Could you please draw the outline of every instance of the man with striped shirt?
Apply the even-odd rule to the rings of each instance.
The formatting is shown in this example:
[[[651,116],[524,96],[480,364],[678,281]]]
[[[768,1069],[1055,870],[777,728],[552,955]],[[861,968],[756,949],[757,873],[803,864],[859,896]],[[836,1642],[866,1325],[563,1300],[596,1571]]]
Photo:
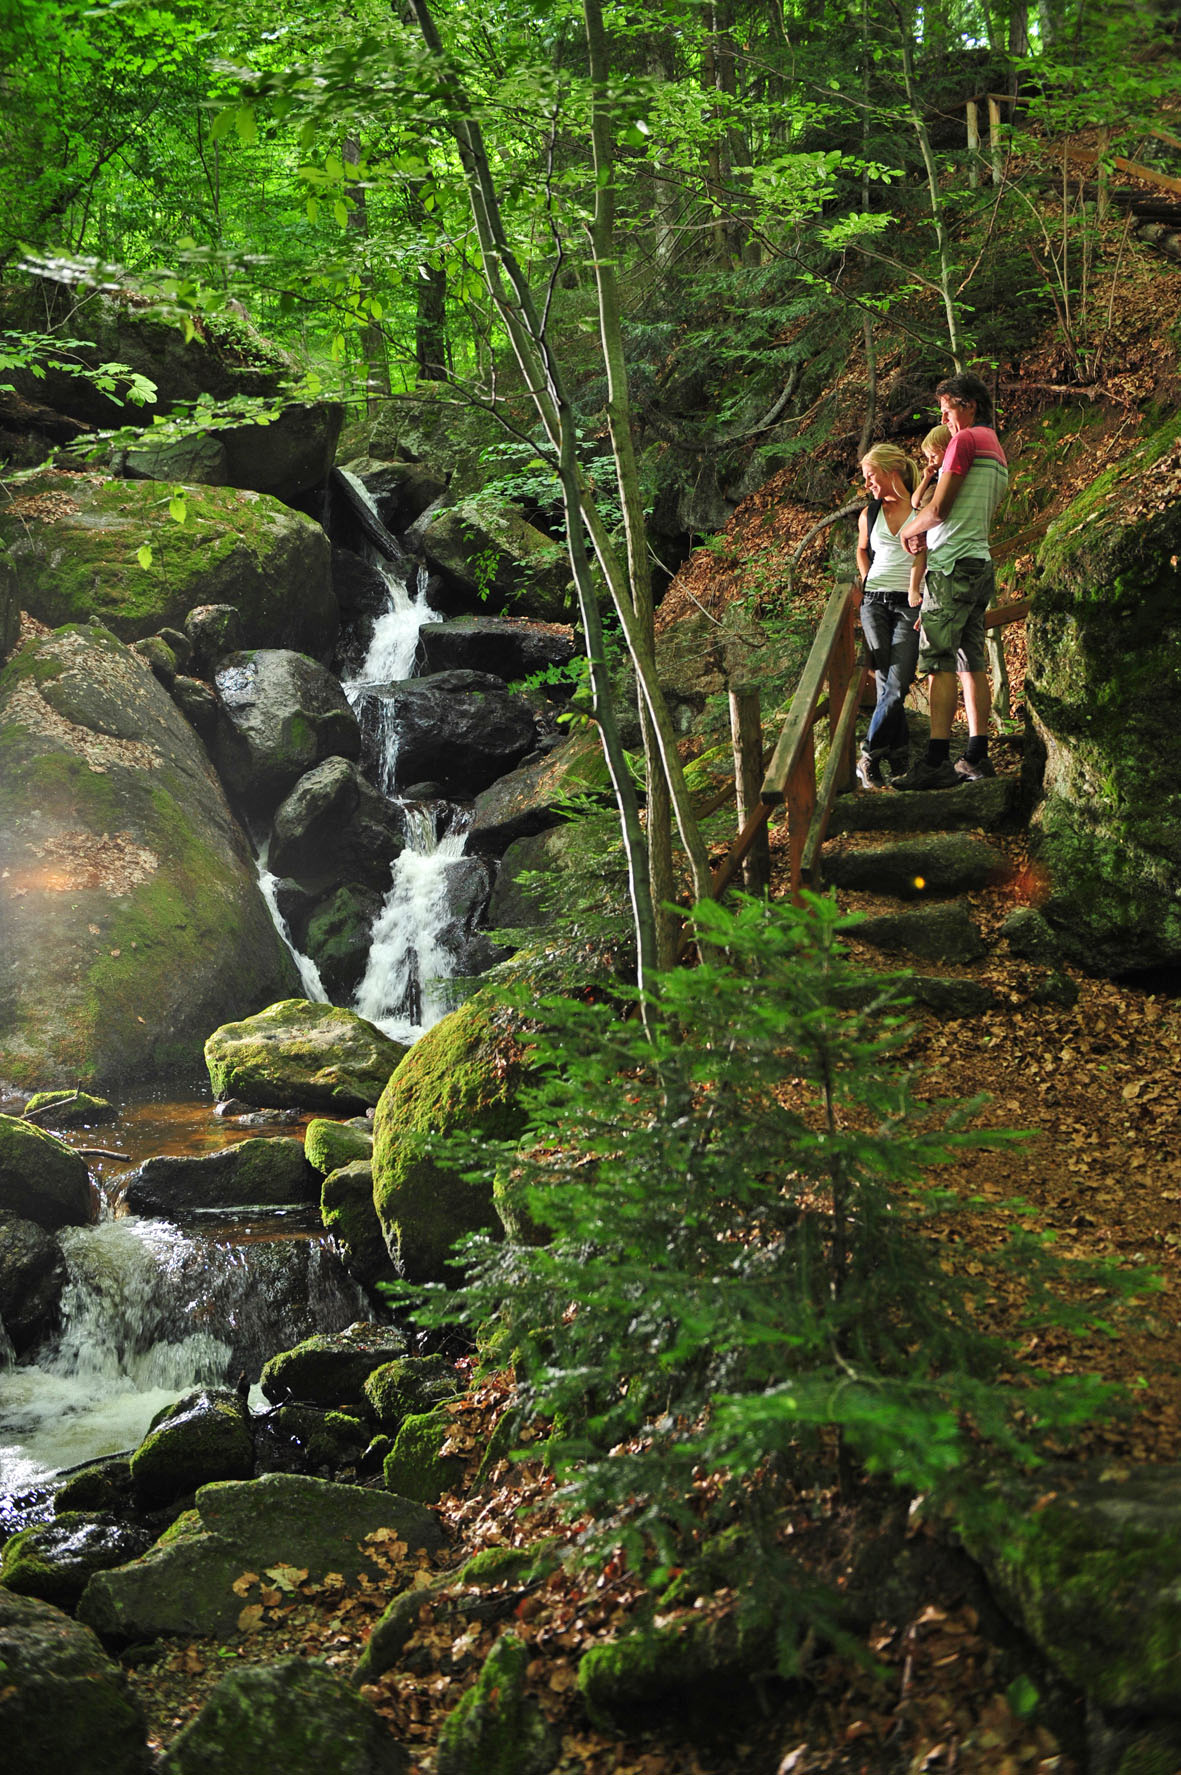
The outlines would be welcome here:
[[[891,786],[902,791],[941,788],[996,775],[987,753],[991,699],[983,615],[996,590],[989,545],[991,521],[1009,486],[1006,458],[993,428],[991,395],[980,378],[964,374],[944,379],[936,389],[942,418],[952,434],[940,471],[934,496],[904,527],[899,536],[908,553],[917,554],[926,542],[928,563],[922,604],[918,672],[930,674],[930,738],[926,755]],[[953,766],[950,760],[950,735],[956,707],[957,675],[962,686],[969,733],[965,754]]]

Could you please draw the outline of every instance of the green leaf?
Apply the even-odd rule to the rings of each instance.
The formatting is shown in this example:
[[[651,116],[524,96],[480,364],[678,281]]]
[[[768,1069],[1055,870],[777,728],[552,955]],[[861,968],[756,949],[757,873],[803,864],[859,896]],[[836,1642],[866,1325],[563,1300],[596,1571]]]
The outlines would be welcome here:
[[[151,546],[145,543],[139,547],[136,553],[136,558],[140,567],[145,570],[151,567],[153,559],[153,552]]]
[[[187,503],[183,494],[174,492],[170,498],[168,507],[169,517],[179,525],[184,525],[187,518]]]

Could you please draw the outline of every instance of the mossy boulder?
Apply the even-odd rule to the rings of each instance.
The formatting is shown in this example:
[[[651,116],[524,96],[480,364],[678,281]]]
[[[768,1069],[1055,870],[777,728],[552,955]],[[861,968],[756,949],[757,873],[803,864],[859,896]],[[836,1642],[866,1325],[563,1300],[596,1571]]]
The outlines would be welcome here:
[[[469,849],[502,856],[515,843],[555,827],[559,834],[566,832],[572,804],[603,801],[610,797],[611,791],[606,762],[597,732],[580,732],[543,757],[523,764],[477,794],[468,842]],[[578,818],[568,830],[578,831],[594,822]],[[618,843],[618,817],[610,816]]]
[[[284,1405],[279,1408],[273,1419],[273,1432],[296,1447],[300,1453],[301,1465],[306,1471],[333,1474],[346,1467],[354,1467],[371,1442],[370,1427],[360,1418],[345,1412],[327,1410],[307,1405]]]
[[[1039,554],[1041,580],[1027,625],[1028,665],[1025,693],[1037,749],[1044,755],[1042,802],[1030,827],[1036,858],[1049,887],[1041,910],[1059,934],[1067,959],[1109,973],[1174,965],[1181,959],[1181,783],[1177,769],[1177,734],[1181,727],[1181,631],[1175,617],[1181,594],[1181,499],[1176,492],[1181,453],[1181,424],[1174,420],[1100,476],[1049,528]]]
[[[260,894],[255,863],[198,738],[143,662],[105,629],[87,626],[64,629],[24,647],[0,672],[0,1078],[25,1089],[64,1082],[101,1090],[132,1080],[139,1083],[193,1068],[209,1028],[251,1012],[296,988],[296,972]]]
[[[653,1728],[658,1719],[675,1719],[685,1737],[716,1733],[722,1709],[754,1705],[754,1683],[769,1676],[775,1668],[776,1638],[773,1629],[761,1624],[740,1631],[732,1615],[712,1618],[689,1612],[659,1627],[636,1632],[593,1646],[579,1662],[578,1685],[588,1716],[602,1730],[630,1733]]]
[[[440,1355],[422,1357],[404,1356],[383,1365],[368,1376],[364,1385],[364,1393],[371,1418],[384,1432],[395,1432],[407,1416],[425,1412],[442,1402],[456,1397],[463,1389],[454,1367]]]
[[[489,465],[496,459],[487,453],[504,442],[504,431],[495,414],[457,397],[449,386],[439,383],[419,383],[410,398],[404,396],[380,406],[366,429],[365,447],[369,457],[386,464],[404,460],[425,464],[445,478],[453,498],[463,498],[477,491],[500,470]],[[356,472],[362,466],[354,460],[349,467]]]
[[[293,1656],[274,1664],[232,1670],[219,1684],[196,1717],[181,1731],[159,1763],[159,1775],[257,1775],[259,1768],[281,1770],[287,1775],[404,1775],[409,1758],[373,1709],[324,1663]]]
[[[321,1222],[338,1246],[347,1271],[364,1286],[371,1288],[378,1282],[394,1280],[395,1273],[373,1202],[373,1175],[371,1159],[357,1159],[332,1171],[324,1179],[320,1195]]]
[[[130,1468],[135,1495],[142,1508],[153,1509],[168,1505],[215,1480],[249,1479],[254,1467],[253,1441],[247,1412],[237,1393],[226,1389],[208,1389],[187,1395],[160,1415],[131,1457]]]
[[[313,1203],[319,1196],[318,1178],[305,1159],[302,1143],[294,1138],[257,1136],[202,1155],[163,1155],[146,1160],[120,1183],[120,1198],[128,1211],[137,1214],[178,1218],[212,1210]]]
[[[546,1719],[536,1701],[526,1694],[526,1673],[530,1658],[530,1648],[516,1635],[507,1631],[494,1643],[475,1682],[445,1720],[440,1733],[435,1765],[438,1775],[549,1775],[557,1760],[560,1747],[557,1733]]]
[[[86,1161],[65,1143],[39,1127],[20,1118],[0,1114],[0,1209],[51,1231],[67,1225],[85,1225],[91,1220],[94,1200]]]
[[[153,483],[103,479],[100,475],[41,470],[10,484],[8,499],[0,504],[0,547],[7,546],[18,577],[21,605],[50,628],[96,618],[124,641],[137,641],[169,625],[180,627],[192,607],[231,602],[240,612],[245,646],[289,647],[322,659],[332,654],[339,618],[331,583],[331,547],[319,524],[264,494],[230,488],[186,487],[184,524],[169,516],[169,503]],[[145,544],[153,551],[146,567],[139,554]]]
[[[58,1090],[35,1092],[25,1105],[24,1116],[36,1118],[41,1126],[53,1128],[91,1127],[106,1124],[116,1119],[118,1113],[114,1105],[107,1099],[79,1090],[71,1091]]]
[[[428,1412],[412,1413],[403,1419],[395,1436],[393,1446],[384,1463],[383,1472],[386,1489],[425,1504],[433,1504],[461,1482],[464,1468],[463,1457],[442,1451],[453,1429],[452,1416],[444,1410],[437,1408]]]
[[[271,1005],[250,1018],[217,1028],[205,1043],[205,1058],[215,1098],[236,1098],[259,1107],[298,1107],[346,1113],[375,1106],[407,1050],[350,1009],[290,998]]]
[[[0,1739],[3,1743],[6,1775],[48,1775],[65,1770],[71,1775],[147,1775],[151,1765],[143,1713],[120,1668],[105,1653],[95,1634],[51,1604],[0,1589]]]
[[[129,1457],[120,1455],[107,1458],[73,1472],[57,1489],[54,1495],[55,1511],[59,1513],[76,1511],[106,1514],[125,1511],[134,1500]]]
[[[221,712],[210,753],[231,798],[254,818],[269,817],[302,777],[331,757],[355,758],[361,750],[360,727],[339,682],[322,664],[302,653],[284,648],[259,648],[229,655],[219,662],[214,680]]]
[[[1002,1602],[1050,1661],[1089,1702],[1104,1709],[1181,1719],[1181,1467],[1043,1469],[1024,1509],[1010,1506],[995,1531],[964,1524],[960,1531],[970,1552],[982,1564]]]
[[[339,1409],[348,1407],[364,1413],[366,1406],[364,1387],[371,1372],[405,1353],[405,1336],[393,1327],[359,1323],[341,1332],[318,1334],[271,1358],[263,1367],[261,1378],[262,1391],[273,1404],[292,1399]]]
[[[0,1586],[18,1595],[36,1597],[64,1609],[74,1608],[93,1572],[113,1569],[145,1553],[153,1538],[147,1529],[106,1517],[74,1511],[58,1513],[52,1522],[35,1524],[13,1536],[5,1545],[0,1560]]]
[[[521,512],[504,502],[475,498],[441,509],[418,534],[428,564],[451,584],[471,607],[485,599],[491,609],[558,623],[569,621],[573,603],[569,561],[564,547],[528,522]]]
[[[168,1634],[227,1634],[235,1631],[246,1597],[234,1587],[242,1575],[282,1563],[306,1571],[308,1582],[321,1584],[331,1571],[354,1583],[364,1574],[371,1583],[390,1581],[386,1553],[391,1531],[410,1548],[435,1552],[442,1544],[441,1530],[429,1510],[386,1491],[336,1484],[308,1476],[276,1473],[248,1482],[209,1484],[197,1492],[196,1511],[136,1562],[92,1578],[79,1605],[78,1617],[106,1636],[125,1641]]]
[[[373,1199],[388,1248],[402,1274],[415,1281],[448,1279],[453,1242],[465,1232],[492,1229],[498,1224],[490,1183],[468,1181],[462,1174],[466,1167],[437,1152],[436,1137],[459,1131],[495,1139],[512,1137],[525,1126],[518,1094],[528,1068],[519,1019],[486,990],[479,992],[420,1037],[386,1087],[374,1116]]]
[[[320,1174],[325,1175],[356,1160],[367,1160],[371,1157],[373,1141],[372,1123],[366,1118],[354,1118],[345,1122],[317,1117],[309,1122],[305,1132],[304,1149],[308,1161]]]

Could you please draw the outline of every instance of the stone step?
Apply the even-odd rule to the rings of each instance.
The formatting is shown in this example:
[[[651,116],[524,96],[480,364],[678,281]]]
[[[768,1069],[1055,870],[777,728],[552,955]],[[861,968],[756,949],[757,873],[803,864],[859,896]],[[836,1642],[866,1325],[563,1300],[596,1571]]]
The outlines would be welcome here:
[[[965,783],[953,789],[912,792],[868,792],[861,789],[836,797],[827,829],[830,836],[845,832],[868,831],[914,832],[932,830],[948,831],[969,829],[998,830],[1015,823],[1020,780],[1014,775]]]
[[[1004,880],[1012,870],[1007,858],[992,843],[960,833],[927,832],[918,838],[855,849],[826,844],[823,859],[824,885],[911,900],[922,898],[947,898]],[[959,796],[964,790],[942,792]]]
[[[978,960],[988,952],[979,928],[967,907],[959,901],[933,903],[866,918],[850,933],[854,939],[888,952],[898,952],[926,961],[965,964]]]

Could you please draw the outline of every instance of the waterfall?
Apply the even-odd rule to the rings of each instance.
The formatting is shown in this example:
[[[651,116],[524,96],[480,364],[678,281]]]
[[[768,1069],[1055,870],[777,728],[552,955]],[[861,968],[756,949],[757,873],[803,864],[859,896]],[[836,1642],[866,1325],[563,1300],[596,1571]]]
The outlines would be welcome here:
[[[313,959],[296,948],[286,921],[278,907],[276,891],[280,879],[267,869],[268,844],[264,842],[258,852],[256,860],[259,887],[276,929],[292,957],[298,970],[305,997],[312,1002],[329,1003],[329,995],[323,984],[317,965]]]
[[[157,1412],[193,1387],[232,1384],[241,1371],[255,1380],[264,1358],[318,1331],[335,1331],[368,1314],[364,1294],[346,1275],[325,1241],[288,1239],[235,1245],[183,1233],[170,1222],[126,1217],[90,1227],[65,1229],[60,1236],[69,1276],[62,1298],[60,1335],[30,1361],[0,1369],[0,1496],[28,1490],[65,1468],[137,1445]]]
[[[373,931],[367,969],[355,996],[356,1011],[396,1040],[409,1044],[454,1007],[454,993],[447,986],[454,960],[438,939],[449,919],[448,869],[462,857],[467,837],[461,828],[436,840],[434,820],[429,806],[406,804],[408,844],[394,866],[392,884]]]

